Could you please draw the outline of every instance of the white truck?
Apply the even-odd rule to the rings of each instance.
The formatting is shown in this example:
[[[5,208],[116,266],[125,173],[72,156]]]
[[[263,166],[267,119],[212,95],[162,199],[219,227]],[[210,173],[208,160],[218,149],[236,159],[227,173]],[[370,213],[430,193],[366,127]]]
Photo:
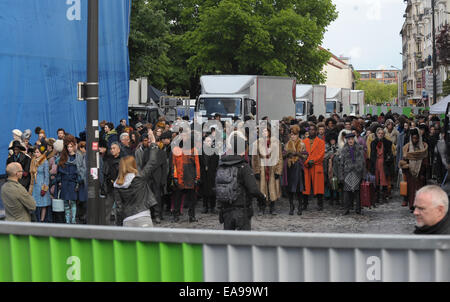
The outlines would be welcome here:
[[[351,116],[356,116],[363,115],[364,113],[364,105],[365,107],[364,100],[364,91],[360,90],[351,90],[350,104],[351,108],[350,113]]]
[[[297,94],[296,103],[296,118],[299,118],[303,121],[307,121],[308,117],[314,114],[317,118],[320,115],[325,115],[325,111],[326,107],[325,103],[326,97],[326,86],[318,85],[298,84],[296,90],[296,96]]]
[[[258,76],[252,75],[205,75],[200,77],[201,93],[197,100],[196,107],[197,116],[204,121],[218,113],[223,121],[230,120],[234,117],[244,120],[245,116],[251,113],[257,121],[266,116],[271,120],[281,120],[283,117],[295,115],[296,79],[289,77]]]
[[[129,85],[128,116],[129,124],[134,127],[137,122],[147,123],[148,122],[155,124],[158,120],[159,116],[164,114],[154,100],[148,100],[148,85],[147,78],[139,78],[135,80],[130,80]]]
[[[298,119],[301,119],[302,121],[306,121],[308,117],[309,116],[313,114],[312,110],[313,108],[312,103],[313,85],[303,84],[297,84],[296,89],[296,98],[295,111],[296,115],[294,116]]]
[[[326,109],[325,116],[326,118],[330,117],[335,113],[342,117],[343,112],[343,89],[344,88],[339,88],[327,87],[326,96]],[[347,95],[345,92],[344,94]]]

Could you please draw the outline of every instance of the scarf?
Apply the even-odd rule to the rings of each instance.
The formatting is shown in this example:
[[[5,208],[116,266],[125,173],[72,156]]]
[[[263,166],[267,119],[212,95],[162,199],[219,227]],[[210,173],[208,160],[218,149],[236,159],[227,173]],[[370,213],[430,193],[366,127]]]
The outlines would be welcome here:
[[[46,159],[45,153],[38,158],[33,158],[30,165],[30,169],[31,181],[29,189],[29,194],[32,195],[34,186],[34,184],[36,181],[37,172],[38,168]],[[48,190],[48,185],[46,189]],[[41,188],[44,189],[46,188]]]
[[[428,153],[428,145],[424,145],[421,137],[419,133],[419,141],[418,145],[419,149],[415,150],[410,136],[410,139],[409,146],[407,154],[404,157],[409,160],[409,170],[412,176],[417,177],[418,177],[422,163],[423,160],[427,157]]]
[[[303,147],[302,149],[302,142],[299,137],[295,140],[289,140],[286,146],[286,151],[289,153],[300,153],[305,151]],[[288,167],[290,167],[297,162],[300,158],[297,156],[293,156],[289,158],[288,159],[287,164],[288,162]]]
[[[352,159],[353,164],[355,161],[355,148],[354,146],[352,147],[349,146],[349,152]]]

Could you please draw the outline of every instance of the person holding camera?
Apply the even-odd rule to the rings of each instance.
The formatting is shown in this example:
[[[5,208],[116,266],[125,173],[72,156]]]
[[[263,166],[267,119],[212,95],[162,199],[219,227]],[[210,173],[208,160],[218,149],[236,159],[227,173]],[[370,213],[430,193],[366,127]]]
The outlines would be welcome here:
[[[219,222],[224,224],[224,230],[251,230],[251,218],[253,215],[252,198],[255,196],[260,204],[265,204],[266,200],[266,196],[261,192],[257,183],[254,173],[245,159],[245,139],[236,134],[230,138],[228,149],[226,155],[221,158],[215,180],[216,196],[219,208]]]

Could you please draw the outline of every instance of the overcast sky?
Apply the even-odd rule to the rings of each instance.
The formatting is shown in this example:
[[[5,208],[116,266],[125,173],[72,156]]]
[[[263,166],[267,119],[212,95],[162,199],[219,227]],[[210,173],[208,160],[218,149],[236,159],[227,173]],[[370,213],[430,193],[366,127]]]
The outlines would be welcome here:
[[[323,47],[330,50],[334,54],[338,56],[342,55],[351,58],[350,62],[355,69],[391,69],[391,65],[401,69],[402,67],[402,40],[400,35],[400,31],[404,20],[403,16],[406,6],[403,0],[332,0],[338,10],[339,16],[328,28],[328,32],[324,36]]]

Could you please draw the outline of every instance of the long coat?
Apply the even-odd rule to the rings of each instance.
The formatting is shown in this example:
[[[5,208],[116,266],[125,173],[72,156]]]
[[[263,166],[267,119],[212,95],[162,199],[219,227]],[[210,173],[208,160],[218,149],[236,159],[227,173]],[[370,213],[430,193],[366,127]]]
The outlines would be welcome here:
[[[18,156],[12,155],[7,159],[7,161],[6,165],[7,165],[13,162],[17,162],[21,165],[24,172],[22,177],[19,181],[20,185],[21,184],[28,190],[30,185],[31,177],[29,173],[31,161],[31,158],[23,152],[19,152]]]
[[[272,137],[270,146],[268,149],[264,139],[260,138],[253,145],[253,149],[256,154],[252,158],[252,166],[255,174],[259,174],[260,176],[259,186],[262,193],[269,197],[271,201],[277,201],[281,196],[280,179],[275,179],[275,174],[282,175],[283,169],[283,162],[281,144],[277,138]],[[267,183],[266,179],[266,169],[265,161],[272,156],[273,162],[268,162],[269,180]]]
[[[216,178],[217,170],[219,162],[219,157],[217,154],[209,155],[204,154],[198,157],[200,161],[201,179],[201,190],[202,196],[206,196],[209,197],[214,196],[215,178]]]
[[[75,155],[73,156],[69,156],[69,160],[64,164],[64,167],[58,165],[57,183],[61,183],[61,187],[60,198],[64,200],[76,201],[78,197],[78,193],[74,190],[77,184],[78,173],[77,175],[77,168],[75,160]]]
[[[338,178],[340,182],[345,183],[346,178],[349,174],[353,172],[358,179],[357,183],[358,183],[356,192],[359,190],[359,185],[363,179],[365,174],[365,160],[363,147],[356,143],[354,145],[354,162],[350,153],[350,147],[347,143],[340,152],[340,157],[338,173]],[[345,191],[345,184],[344,189]]]
[[[36,203],[36,207],[46,207],[51,205],[50,192],[47,190],[44,196],[41,196],[41,190],[44,185],[49,187],[49,164],[47,160],[44,160],[42,164],[38,167],[35,179],[32,179],[33,184],[32,195]]]
[[[392,142],[389,140],[383,137],[382,142],[383,142],[384,154],[384,165],[383,163],[385,176],[388,177],[394,174],[394,156],[392,150]],[[375,174],[377,157],[377,149],[378,139],[376,139],[371,142],[370,165],[370,169],[369,169],[372,174]]]
[[[304,174],[305,172],[305,190],[302,194],[311,195],[311,188],[313,185],[313,190],[315,195],[320,194],[324,194],[324,178],[323,163],[325,152],[325,143],[322,139],[316,137],[311,147],[311,142],[309,138],[303,140],[304,144],[308,153],[308,157],[305,161]],[[311,168],[307,168],[307,163],[311,160],[315,161]]]

